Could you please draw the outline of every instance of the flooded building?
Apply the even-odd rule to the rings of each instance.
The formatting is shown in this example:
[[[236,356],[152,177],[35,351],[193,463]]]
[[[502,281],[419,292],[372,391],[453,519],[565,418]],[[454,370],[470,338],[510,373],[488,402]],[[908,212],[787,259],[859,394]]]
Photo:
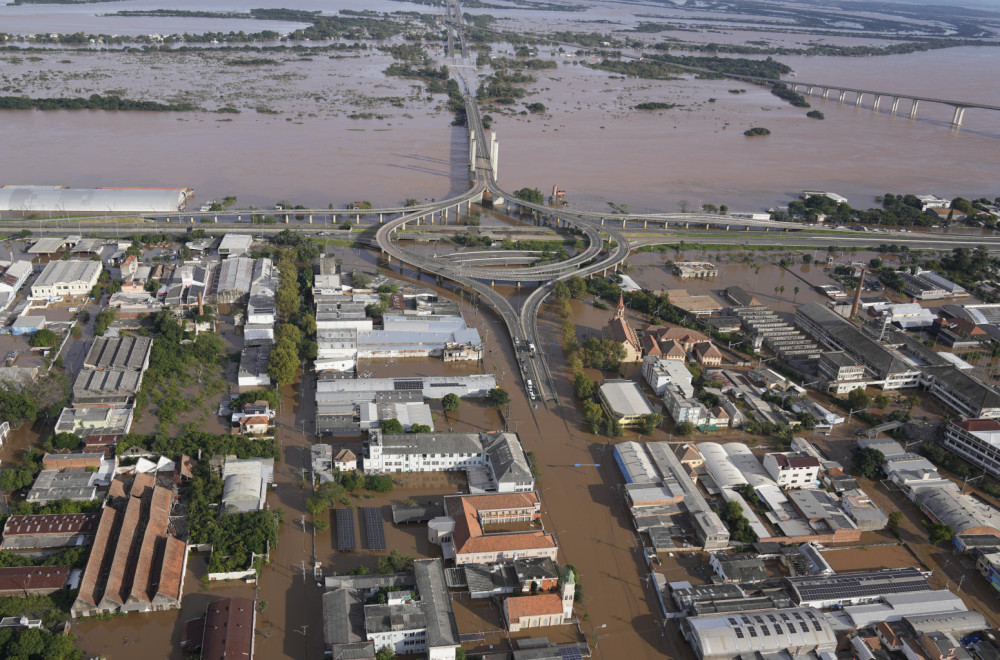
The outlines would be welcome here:
[[[49,566],[14,566],[12,567],[0,567],[0,597],[11,597],[26,598],[30,596],[41,596],[50,595],[65,588],[68,582],[71,569],[67,567]]]
[[[180,609],[187,555],[186,543],[170,534],[169,516],[173,503],[173,490],[157,485],[153,475],[137,474],[130,485],[118,480],[112,483],[108,501],[102,511],[92,550],[85,568],[77,597],[70,610],[72,617],[91,616],[100,613]]]
[[[611,419],[616,419],[622,426],[629,426],[639,423],[645,416],[655,414],[654,410],[647,400],[640,387],[633,381],[621,379],[605,380],[599,387],[599,396],[602,406]]]
[[[232,510],[243,513],[262,510],[266,503],[266,498],[269,486],[274,482],[274,458],[256,458],[240,459],[235,456],[226,456],[222,471],[223,486],[222,503],[223,510]]]
[[[5,522],[3,528],[3,541],[0,548],[7,551],[28,552],[51,551],[57,549],[82,545],[89,545],[93,540],[100,517],[100,513],[75,513],[66,514],[12,515]]]
[[[395,316],[385,315],[382,329],[359,330],[356,337],[357,358],[370,358],[442,357],[450,362],[459,359],[477,360],[482,357],[483,345],[477,328],[468,328],[462,316]]]
[[[224,259],[235,257],[241,257],[249,253],[252,245],[253,239],[252,235],[246,234],[225,234],[220,241],[218,248],[219,255]]]
[[[215,600],[208,604],[203,622],[203,635],[201,641],[201,660],[226,660],[234,658],[253,660],[254,652],[254,632],[256,617],[256,607],[252,599],[232,597]]]
[[[519,438],[516,433],[426,433],[384,434],[378,429],[372,429],[364,446],[363,469],[366,474],[379,474],[397,472],[418,472],[463,470],[469,474],[469,487],[472,492],[527,493],[534,491],[534,478]]]
[[[900,276],[903,280],[904,285],[903,292],[907,295],[918,300],[928,300],[955,297],[964,297],[970,295],[963,287],[929,270],[918,270],[916,274],[900,272]]]
[[[271,382],[267,368],[273,343],[267,340],[253,340],[246,343],[241,351],[237,383],[241,390],[270,387]]]
[[[822,654],[833,653],[838,645],[836,635],[822,612],[812,608],[789,608],[761,611],[753,614],[731,613],[687,617],[681,624],[682,634],[691,645],[699,660],[732,660],[745,656],[790,653],[793,657],[816,658]]]
[[[84,407],[63,408],[56,423],[55,432],[60,433],[66,432],[75,434],[79,436],[96,435],[121,435],[126,433],[130,430],[133,417],[133,411],[131,407],[96,408]]]
[[[576,584],[572,571],[568,571],[558,593],[537,594],[503,599],[503,615],[509,632],[517,632],[531,628],[561,625],[573,618],[574,595]]]
[[[72,297],[89,296],[93,288],[97,283],[103,267],[100,262],[75,260],[50,261],[30,287],[31,297],[43,299],[53,299],[59,297]]]
[[[946,447],[974,465],[982,468],[994,478],[1000,476],[1000,461],[997,457],[1000,449],[1000,421],[993,419],[970,419],[966,420],[951,420],[946,427],[943,443]]]
[[[663,292],[668,296],[670,303],[688,315],[695,318],[720,314],[724,306],[712,296],[707,294],[692,294],[683,289],[670,289]]]
[[[640,361],[643,351],[638,334],[626,317],[626,310],[623,298],[621,295],[618,305],[612,317],[602,331],[603,340],[613,341],[621,345],[625,351],[624,361],[629,362]]]
[[[688,262],[675,262],[673,268],[674,274],[681,278],[698,278],[703,279],[717,277],[719,273],[718,269],[714,264],[707,262],[700,262],[690,261]]]
[[[444,498],[445,509],[451,522],[449,526],[450,532],[444,531],[433,541],[441,544],[445,558],[454,558],[456,565],[492,563],[506,559],[546,557],[554,561],[558,551],[555,537],[539,529],[526,529],[522,531],[509,531],[509,527],[535,523],[540,525],[541,512],[540,501],[536,492],[522,493],[448,496]],[[499,526],[503,531],[493,533],[490,526]]]
[[[97,498],[97,491],[98,473],[84,470],[74,471],[42,470],[38,475],[27,496],[25,501],[41,504],[45,504],[62,499],[67,499],[73,501],[91,501]]]

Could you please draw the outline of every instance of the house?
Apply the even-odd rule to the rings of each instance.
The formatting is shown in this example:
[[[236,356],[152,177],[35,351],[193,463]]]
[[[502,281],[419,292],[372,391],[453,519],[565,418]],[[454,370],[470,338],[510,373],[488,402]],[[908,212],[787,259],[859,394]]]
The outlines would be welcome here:
[[[73,297],[88,296],[93,288],[97,283],[103,267],[100,262],[75,260],[60,260],[49,262],[31,286],[30,290],[32,298],[50,299],[58,297]]]
[[[690,471],[694,471],[704,465],[704,458],[698,450],[696,445],[692,444],[683,444],[675,447],[674,452],[680,462]]]
[[[267,415],[249,415],[245,414],[240,416],[232,430],[233,434],[244,435],[265,435],[271,429],[271,418]]]
[[[710,342],[700,342],[694,345],[693,352],[698,362],[703,365],[708,366],[720,366],[722,362],[723,356],[722,352]]]
[[[678,361],[683,362],[687,360],[687,353],[683,345],[679,342],[673,339],[666,339],[660,346],[660,355],[661,359]]]
[[[646,357],[652,356],[658,358],[662,357],[662,350],[657,339],[654,335],[646,333],[641,336],[640,341],[643,356]]]
[[[602,330],[602,335],[605,340],[617,342],[622,345],[625,351],[624,362],[638,362],[642,356],[642,348],[638,335],[625,316],[626,310],[622,295],[614,314],[608,323]]]
[[[820,468],[820,463],[815,457],[803,454],[785,453],[770,453],[764,456],[763,465],[768,473],[778,486],[783,489],[790,488],[812,488],[817,484]]]
[[[344,472],[355,471],[358,467],[356,455],[350,449],[342,448],[333,456],[332,467],[339,472]]]
[[[77,596],[70,610],[72,617],[91,616],[101,613],[159,611],[180,608],[187,557],[187,544],[169,533],[169,518],[174,498],[173,490],[157,485],[155,476],[141,473],[136,475],[130,484],[117,480],[112,482],[107,503],[103,508],[91,552],[84,570]]]
[[[696,344],[703,342],[710,342],[709,337],[700,332],[682,327],[671,327],[660,329],[658,333],[658,338],[661,344],[669,340],[677,341],[686,352],[692,350]]]
[[[127,255],[122,261],[120,265],[121,275],[123,280],[128,275],[135,275],[139,266],[138,258],[134,255]]]

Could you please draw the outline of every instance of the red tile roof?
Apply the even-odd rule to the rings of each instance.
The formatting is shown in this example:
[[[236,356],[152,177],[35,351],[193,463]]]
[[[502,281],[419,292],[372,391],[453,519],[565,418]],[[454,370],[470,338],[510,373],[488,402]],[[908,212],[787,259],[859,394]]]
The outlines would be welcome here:
[[[1000,430],[1000,421],[992,419],[972,419],[968,420],[956,421],[952,423],[967,431],[973,432],[980,431],[996,431]]]
[[[446,499],[449,514],[457,522],[453,537],[456,553],[461,554],[512,551],[527,549],[556,548],[555,538],[541,531],[489,534],[485,533],[480,522],[480,512],[485,512],[509,510],[533,513],[537,511],[538,497],[534,492],[456,497]]]
[[[69,514],[14,515],[8,518],[3,529],[3,536],[21,536],[91,534],[96,531],[101,517],[101,513],[77,513]]]
[[[682,359],[686,358],[686,351],[683,345],[675,340],[669,339],[661,342],[661,348],[662,354],[666,357],[678,357]]]
[[[82,578],[77,598],[95,607],[99,598],[98,580],[104,572],[102,567],[109,552],[112,548],[110,540],[112,533],[116,526],[116,521],[119,511],[112,507],[106,506],[102,509],[100,522]]]
[[[208,606],[206,612],[201,656],[202,660],[218,660],[250,657],[253,639],[254,615],[254,602],[246,598],[226,598],[212,602]]]
[[[641,337],[641,344],[643,352],[648,355],[661,355],[661,349],[655,336],[648,334],[646,334]]]
[[[626,319],[617,317],[611,319],[607,326],[608,333],[611,339],[619,343],[625,344],[629,344],[634,347],[636,351],[640,350],[640,343],[637,335],[634,329],[628,323]]]
[[[789,467],[793,469],[811,467],[819,467],[820,463],[815,457],[807,456],[794,456],[790,457],[780,453],[775,455],[776,463],[781,467]]]
[[[683,344],[693,344],[699,342],[708,341],[708,337],[702,333],[681,327],[669,327],[662,331],[659,336],[661,343],[666,339],[672,339],[680,342]]]
[[[507,609],[510,623],[517,623],[523,617],[529,617],[561,614],[563,610],[561,596],[554,594],[542,594],[532,596],[512,597],[507,599]]]
[[[66,582],[70,571],[70,567],[8,567],[0,568],[0,593],[29,592],[47,590],[55,591],[62,588]]]
[[[171,536],[167,536],[162,559],[155,596],[163,596],[176,601],[181,601],[181,591],[183,579],[183,573],[185,562],[186,544],[178,538]]]

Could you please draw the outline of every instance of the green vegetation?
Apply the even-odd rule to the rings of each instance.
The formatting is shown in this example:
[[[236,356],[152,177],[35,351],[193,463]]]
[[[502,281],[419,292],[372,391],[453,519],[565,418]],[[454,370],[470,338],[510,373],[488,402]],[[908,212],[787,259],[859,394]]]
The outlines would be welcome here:
[[[33,347],[50,347],[55,345],[59,340],[59,336],[51,330],[44,328],[33,333],[29,341],[29,345]]]
[[[83,443],[83,439],[73,433],[67,432],[60,432],[47,439],[45,443],[47,449],[54,449],[71,450],[80,447]]]
[[[31,98],[23,96],[0,96],[0,110],[86,110],[176,112],[193,111],[200,109],[196,106],[190,103],[164,104],[150,101],[139,101],[124,99],[113,95],[103,96],[93,93],[89,98],[68,98],[64,97],[50,98]]]
[[[950,543],[954,535],[954,529],[949,525],[945,525],[927,520],[923,520],[923,526],[928,530],[929,542],[933,545],[937,545],[943,543]]]
[[[598,339],[597,337],[588,337],[580,347],[580,357],[585,367],[598,369],[604,371],[618,371],[621,361],[625,358],[626,352],[622,344],[613,340]]]
[[[539,114],[546,112],[546,108],[543,103],[538,102],[534,102],[525,106],[528,112],[532,113]]]
[[[649,414],[643,416],[640,420],[636,428],[639,433],[643,435],[651,435],[664,419],[661,414]]]
[[[743,509],[739,502],[735,501],[728,501],[719,512],[719,516],[729,528],[731,541],[738,543],[754,543],[758,538],[749,525],[749,521],[743,514]]]
[[[528,187],[514,191],[513,193],[515,197],[530,203],[539,204],[544,204],[544,196],[538,188],[526,188]]]
[[[505,390],[499,387],[495,387],[488,392],[486,398],[486,404],[490,407],[499,409],[505,406],[509,403],[510,399],[509,393]]]
[[[112,309],[103,309],[95,315],[94,326],[94,331],[96,336],[103,336],[116,317],[116,310]]]
[[[400,422],[396,419],[388,419],[380,421],[380,428],[383,434],[400,434],[404,433],[404,428]]]
[[[859,474],[869,479],[875,479],[879,476],[882,466],[885,461],[885,455],[880,451],[873,448],[865,448],[858,451],[854,457],[854,464]]]
[[[246,392],[239,395],[231,401],[230,406],[233,411],[241,411],[245,405],[254,403],[260,400],[266,401],[272,410],[277,409],[281,400],[280,393],[274,389],[259,389]]]
[[[771,134],[771,131],[769,129],[761,127],[753,127],[743,132],[743,134],[750,137],[761,136],[766,136]]]
[[[280,459],[281,455],[277,442],[271,438],[248,438],[243,436],[226,434],[214,434],[198,431],[187,431],[174,438],[171,438],[156,434],[145,434],[130,433],[123,436],[115,448],[119,455],[131,446],[140,447],[154,453],[164,455],[176,460],[182,455],[197,456],[200,449],[205,463],[213,456],[235,455],[239,458],[250,458],[259,457]]]
[[[792,90],[785,83],[777,83],[772,86],[771,91],[772,94],[786,101],[793,106],[806,108],[811,107],[804,96]]]
[[[13,505],[12,513],[18,515],[85,513],[99,512],[103,505],[103,501],[98,500],[79,502],[63,498],[43,505],[38,503],[19,501]]]
[[[53,554],[43,557],[31,557],[14,552],[0,551],[0,567],[47,566],[68,566],[74,568],[82,568],[86,563],[90,550],[88,546],[73,546],[58,550]]]
[[[902,511],[897,510],[892,512],[888,515],[888,526],[893,529],[898,527],[903,518],[903,515]]]
[[[378,573],[387,574],[407,571],[412,569],[414,559],[412,556],[402,553],[394,549],[388,555],[379,558],[376,569]]]
[[[461,402],[460,398],[455,393],[448,393],[442,399],[442,407],[445,412],[446,420],[448,416],[448,412],[452,412],[459,409]]]
[[[46,629],[54,629],[69,620],[69,609],[75,597],[75,592],[63,590],[48,596],[28,595],[0,597],[0,617],[24,617],[42,620],[43,629],[14,630],[10,628],[0,629],[0,657],[12,659],[17,658],[31,659],[80,660],[84,654],[73,650],[74,635],[66,637],[48,633]],[[17,645],[27,636],[24,647]],[[27,633],[39,633],[34,636]],[[47,650],[53,654],[48,656]],[[42,644],[38,645],[40,639]]]
[[[643,102],[634,106],[634,109],[639,110],[667,110],[675,108],[679,106],[679,104],[660,102]]]
[[[806,113],[806,117],[821,120],[825,120],[825,115],[821,111],[817,110],[813,110]]]

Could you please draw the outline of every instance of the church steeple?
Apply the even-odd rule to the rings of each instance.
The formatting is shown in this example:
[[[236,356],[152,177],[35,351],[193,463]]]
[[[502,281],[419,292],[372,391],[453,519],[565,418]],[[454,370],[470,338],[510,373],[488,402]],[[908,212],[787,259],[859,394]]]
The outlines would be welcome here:
[[[623,298],[623,294],[620,294],[620,297],[617,309],[615,314],[615,318],[625,318],[625,306]]]

